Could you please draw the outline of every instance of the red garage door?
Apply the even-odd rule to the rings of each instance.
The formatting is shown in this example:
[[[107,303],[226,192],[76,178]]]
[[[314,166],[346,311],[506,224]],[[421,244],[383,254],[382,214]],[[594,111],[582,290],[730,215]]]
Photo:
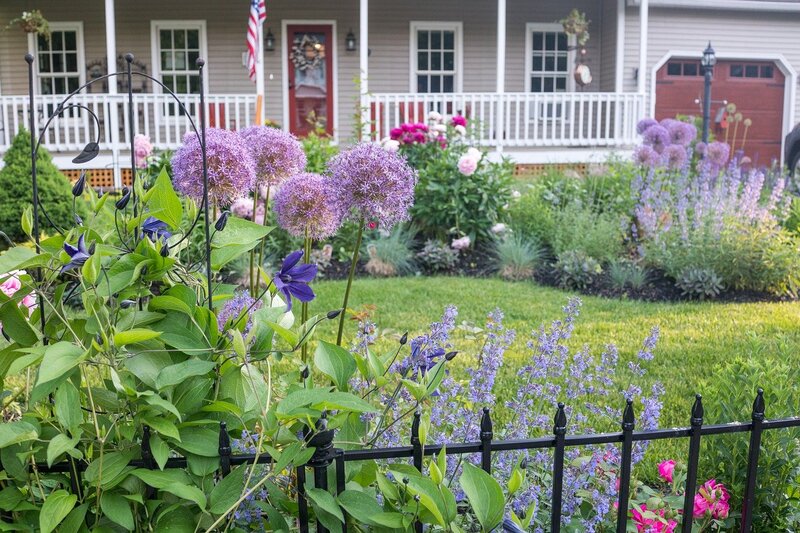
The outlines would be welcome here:
[[[718,140],[725,140],[726,134],[735,151],[744,146],[744,151],[757,165],[769,165],[773,159],[780,159],[784,97],[784,75],[773,62],[724,60],[718,62],[715,68],[712,89],[712,128]],[[658,71],[656,81],[656,116],[658,120],[682,114],[702,116],[703,78],[699,60],[672,58]],[[743,120],[737,124],[733,121],[724,121],[724,105],[722,101],[734,103]],[[744,119],[749,119],[753,122],[744,135]]]

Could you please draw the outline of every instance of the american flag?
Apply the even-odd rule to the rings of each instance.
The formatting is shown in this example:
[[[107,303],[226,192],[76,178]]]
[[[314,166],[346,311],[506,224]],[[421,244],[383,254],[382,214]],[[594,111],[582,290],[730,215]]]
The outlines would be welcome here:
[[[249,71],[250,80],[255,81],[256,75],[256,68],[257,56],[259,48],[258,38],[259,34],[259,28],[263,23],[266,18],[265,0],[251,0],[250,11],[248,23],[247,42],[248,53],[247,58],[247,64]]]

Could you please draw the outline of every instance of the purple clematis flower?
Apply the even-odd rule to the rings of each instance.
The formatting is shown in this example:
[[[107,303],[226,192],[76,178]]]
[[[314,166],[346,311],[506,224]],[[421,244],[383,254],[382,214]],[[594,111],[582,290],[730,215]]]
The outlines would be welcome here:
[[[307,285],[316,277],[318,267],[314,264],[298,264],[305,252],[299,250],[289,254],[284,260],[280,270],[273,279],[275,286],[284,296],[287,303],[287,312],[291,310],[292,306],[292,296],[303,302],[311,302],[315,297],[314,291]]]
[[[150,216],[144,222],[142,226],[142,233],[153,241],[160,239],[166,240],[173,235],[168,229],[168,225],[164,222],[154,217]]]
[[[61,268],[61,273],[63,273],[73,269],[81,267],[89,258],[92,254],[93,250],[88,250],[85,244],[84,235],[81,235],[78,240],[77,247],[71,245],[65,242],[64,245],[64,249],[70,257],[70,261]]]

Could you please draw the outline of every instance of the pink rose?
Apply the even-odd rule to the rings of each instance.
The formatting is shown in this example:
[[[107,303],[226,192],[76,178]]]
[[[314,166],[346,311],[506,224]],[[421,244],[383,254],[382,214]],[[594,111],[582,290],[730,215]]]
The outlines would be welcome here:
[[[669,483],[673,483],[673,474],[676,464],[674,460],[666,460],[658,465],[658,472],[660,477],[665,481]]]
[[[136,167],[139,168],[145,168],[147,165],[147,160],[152,154],[153,150],[153,146],[148,136],[140,134],[136,134],[134,138],[134,152]]]
[[[695,496],[693,515],[697,518],[705,516],[707,512],[715,519],[725,519],[729,514],[729,493],[723,484],[717,483],[715,479],[710,479],[701,486]]]
[[[458,164],[458,169],[463,175],[467,176],[471,176],[476,171],[478,166],[478,162],[475,158],[468,155],[464,155],[459,159]]]
[[[459,126],[466,127],[467,123],[467,122],[466,118],[460,115],[456,115],[452,117],[451,121],[453,126]]]

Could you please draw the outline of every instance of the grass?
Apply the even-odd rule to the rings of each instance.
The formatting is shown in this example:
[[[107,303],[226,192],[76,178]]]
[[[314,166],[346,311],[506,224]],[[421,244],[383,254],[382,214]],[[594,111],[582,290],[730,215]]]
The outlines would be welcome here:
[[[634,358],[650,328],[659,325],[661,335],[654,360],[647,364],[649,383],[659,379],[666,387],[661,427],[688,425],[694,394],[703,391],[703,384],[711,380],[736,380],[737,376],[717,374],[721,363],[735,356],[760,357],[791,364],[800,364],[800,303],[659,303],[606,299],[584,296],[581,316],[577,321],[571,345],[576,348],[587,343],[596,354],[608,343],[617,343],[622,361]],[[531,330],[560,317],[569,293],[524,282],[507,282],[495,279],[437,277],[427,278],[364,279],[355,281],[350,308],[358,309],[371,304],[375,306],[373,317],[387,341],[407,330],[412,336],[423,332],[431,321],[438,320],[445,305],[452,303],[459,307],[459,319],[480,326],[491,309],[498,306],[506,313],[506,326],[514,328],[522,338]],[[312,305],[312,313],[339,307],[344,282],[324,281],[314,285],[319,297]],[[511,383],[510,377],[525,359],[524,346],[519,341],[506,356],[501,379]],[[760,384],[766,391],[783,379],[779,374]],[[476,353],[473,345],[472,353],[456,360],[466,362]],[[705,403],[714,402],[714,397],[705,397]],[[774,417],[790,413],[767,413]],[[322,339],[331,332],[322,331]],[[455,347],[463,349],[463,342]]]

